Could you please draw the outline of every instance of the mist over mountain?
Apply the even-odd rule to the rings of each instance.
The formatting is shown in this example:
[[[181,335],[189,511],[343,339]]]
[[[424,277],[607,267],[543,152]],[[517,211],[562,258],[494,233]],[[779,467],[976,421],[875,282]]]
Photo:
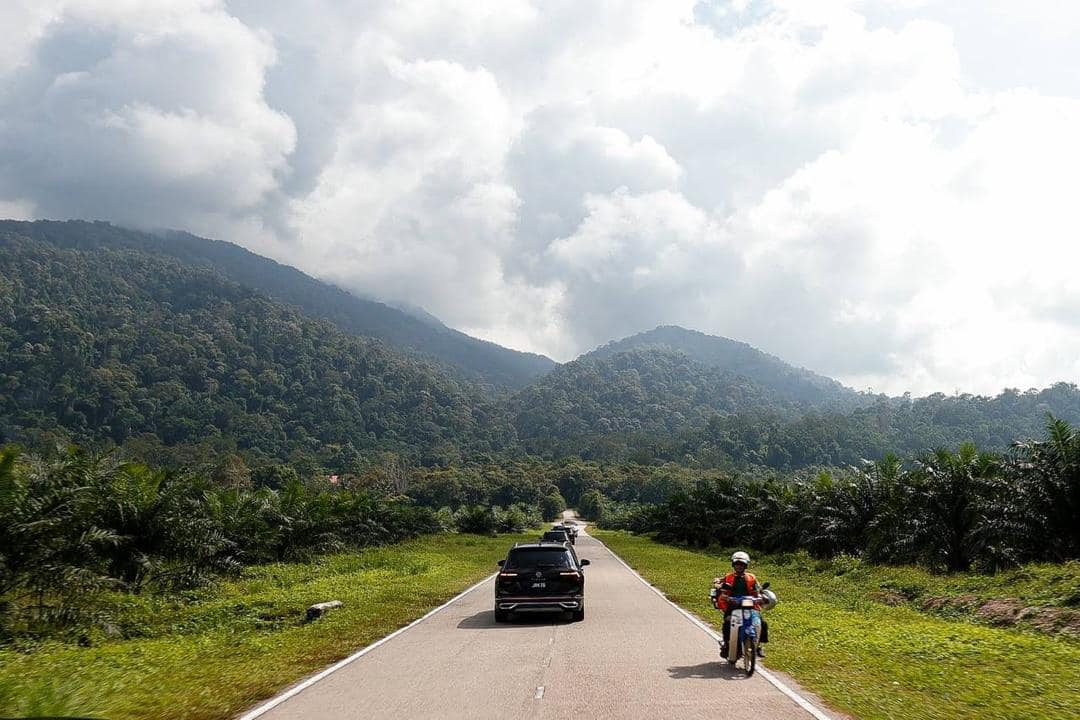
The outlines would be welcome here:
[[[417,308],[400,309],[369,299],[364,299],[228,242],[201,238],[184,232],[166,231],[151,233],[117,227],[105,222],[53,221],[20,222],[0,220],[0,230],[43,241],[63,249],[82,250],[105,249],[130,249],[171,257],[191,265],[209,268],[235,282],[251,287],[272,298],[296,306],[309,316],[330,321],[346,332],[380,339],[395,347],[441,362],[466,378],[489,384],[501,389],[517,389],[556,365],[548,357],[508,349],[446,327],[434,317]]]

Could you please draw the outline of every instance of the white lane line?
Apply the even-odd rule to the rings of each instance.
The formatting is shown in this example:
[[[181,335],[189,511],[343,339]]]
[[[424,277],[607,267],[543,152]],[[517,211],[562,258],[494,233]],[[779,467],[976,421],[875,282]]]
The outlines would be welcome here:
[[[713,629],[691,613],[670,600],[657,588],[648,581],[603,543],[594,536],[594,539],[641,582],[689,620],[717,641],[722,639]],[[759,666],[756,672],[818,720],[832,720],[829,716],[765,669]]]
[[[433,609],[421,617],[366,647],[365,647],[286,691],[272,698],[261,705],[239,717],[237,720],[254,720],[327,676],[344,667],[418,624],[429,618],[494,578],[497,573],[493,573],[479,582],[458,594],[443,604]]]
[[[543,698],[545,690],[545,686],[538,686],[534,695],[534,699],[539,700]]]

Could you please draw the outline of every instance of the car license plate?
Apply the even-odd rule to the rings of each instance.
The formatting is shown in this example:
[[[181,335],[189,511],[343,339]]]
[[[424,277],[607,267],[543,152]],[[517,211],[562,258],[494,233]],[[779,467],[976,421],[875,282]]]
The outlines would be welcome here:
[[[534,582],[531,587],[535,589],[542,589],[546,588],[546,583],[542,582]]]

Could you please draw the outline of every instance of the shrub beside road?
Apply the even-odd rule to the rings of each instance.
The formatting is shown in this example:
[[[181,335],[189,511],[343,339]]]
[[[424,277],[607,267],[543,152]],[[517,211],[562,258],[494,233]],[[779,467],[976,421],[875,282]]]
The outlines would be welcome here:
[[[1007,621],[979,614],[977,609],[1004,599],[1065,612],[1077,598],[1080,564],[1039,565],[993,576],[970,574],[932,575],[917,569],[868,566],[846,557],[818,563],[802,553],[754,558],[751,570],[763,581],[770,581],[781,601],[771,613],[768,667],[787,672],[834,707],[860,718],[958,719],[1007,718],[1071,720],[1080,716],[1080,639],[1057,630],[1050,632],[1022,619],[1015,627],[993,627],[987,623]],[[722,616],[708,605],[709,580],[727,569],[730,550],[693,551],[661,544],[625,532],[590,530],[590,534],[601,540],[672,600],[717,627]]]

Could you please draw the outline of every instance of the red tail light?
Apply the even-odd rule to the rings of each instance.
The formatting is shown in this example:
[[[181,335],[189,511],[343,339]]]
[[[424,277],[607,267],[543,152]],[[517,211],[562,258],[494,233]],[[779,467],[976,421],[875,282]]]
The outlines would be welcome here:
[[[516,577],[519,573],[511,572],[500,572],[498,577]]]

